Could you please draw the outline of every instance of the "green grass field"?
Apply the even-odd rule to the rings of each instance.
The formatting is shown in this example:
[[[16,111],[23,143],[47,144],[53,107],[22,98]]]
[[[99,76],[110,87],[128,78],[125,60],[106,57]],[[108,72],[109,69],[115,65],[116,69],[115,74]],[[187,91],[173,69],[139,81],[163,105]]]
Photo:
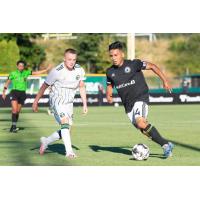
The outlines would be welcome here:
[[[74,124],[72,128],[72,141],[74,150],[78,156],[78,158],[71,160],[66,159],[64,147],[62,140],[58,141],[50,146],[46,153],[42,156],[38,155],[39,145],[39,138],[42,136],[47,136],[59,128],[55,122],[53,116],[47,115],[47,108],[40,108],[39,113],[32,113],[31,109],[27,108],[23,108],[18,124],[20,131],[15,134],[9,133],[10,123],[10,109],[1,109],[0,114],[0,166],[58,166],[62,165],[83,166],[169,166],[200,166],[200,114],[199,116],[200,105],[171,105],[167,106],[149,106],[149,121],[157,127],[163,136],[175,143],[175,147],[172,158],[167,159],[163,159],[162,155],[163,151],[159,146],[144,136],[132,126],[124,112],[123,107],[89,107],[89,112],[87,116],[81,116],[82,107],[74,107]],[[151,154],[147,161],[138,161],[132,160],[131,151],[132,146],[137,143],[143,143],[149,146]]]

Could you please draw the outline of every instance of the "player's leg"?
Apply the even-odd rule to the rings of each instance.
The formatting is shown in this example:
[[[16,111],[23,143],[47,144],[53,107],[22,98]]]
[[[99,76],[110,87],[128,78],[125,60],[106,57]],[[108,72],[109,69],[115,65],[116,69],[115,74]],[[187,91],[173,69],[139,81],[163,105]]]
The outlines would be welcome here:
[[[62,139],[61,132],[61,130],[60,130],[53,132],[50,136],[46,137],[41,137],[40,140],[41,146],[40,144],[40,149],[39,151],[40,155],[43,155],[45,151],[48,147],[48,145],[60,139]],[[55,108],[56,107],[52,107],[51,109],[54,115],[54,117],[57,123],[60,124],[61,122],[60,123],[60,118]]]
[[[132,114],[128,114],[129,118],[136,127],[137,128],[141,130],[141,132],[150,138],[155,142],[161,146],[164,150],[164,156],[166,156],[167,157],[172,155],[173,144],[161,136],[157,129],[152,125],[147,122],[148,109],[148,105],[146,103],[142,102],[136,102],[131,113]],[[132,118],[132,119],[130,118],[131,116]]]
[[[48,147],[48,145],[62,138],[61,133],[61,131],[59,130],[54,132],[49,136],[47,137],[41,137],[40,140],[41,145],[40,146],[40,152],[39,150],[40,155],[43,155],[45,151]]]
[[[41,144],[40,149],[40,154],[42,155],[47,148],[49,144],[54,142],[60,139],[62,139],[64,143],[66,152],[66,156],[69,158],[75,158],[76,156],[73,151],[72,149],[70,133],[70,125],[72,125],[72,121],[73,105],[71,106],[72,105],[56,106],[58,105],[54,106],[52,110],[54,114],[54,116],[57,122],[61,125],[61,129],[55,132],[48,137],[41,137],[40,140]]]
[[[68,117],[64,117],[63,119],[62,117],[61,126],[61,133],[62,139],[64,143],[66,152],[66,157],[71,158],[75,158],[76,156],[74,152],[73,151],[71,141],[70,130],[69,119]]]
[[[17,122],[18,122],[20,111],[21,113],[22,104],[20,103],[18,103],[17,108],[17,116],[16,114]]]
[[[17,116],[17,120],[18,122],[20,111],[21,113],[22,106],[23,106],[26,99],[26,93],[23,91],[18,91],[17,96],[18,103],[17,108],[17,114],[16,118]]]
[[[17,120],[17,116],[18,110],[17,112],[18,105],[18,101],[17,100],[13,100],[11,101],[12,111],[12,124],[10,130],[10,132],[14,132],[13,133],[17,132],[17,126],[16,128]]]
[[[76,156],[74,152],[73,151],[71,141],[70,130],[70,126],[72,125],[73,107],[73,103],[65,105],[64,106],[60,106],[58,110],[59,110],[59,114],[61,123],[61,133],[62,139],[64,143],[66,152],[66,157],[71,158],[75,158]]]

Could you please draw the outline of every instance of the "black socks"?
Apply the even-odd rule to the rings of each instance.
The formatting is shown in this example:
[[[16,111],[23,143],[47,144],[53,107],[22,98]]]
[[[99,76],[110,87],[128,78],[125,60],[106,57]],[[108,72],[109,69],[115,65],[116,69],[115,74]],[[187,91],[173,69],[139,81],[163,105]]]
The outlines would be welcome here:
[[[158,131],[155,127],[149,124],[147,126],[143,131],[143,133],[147,135],[155,142],[161,145],[162,147],[163,145],[168,143],[168,141],[161,136]]]

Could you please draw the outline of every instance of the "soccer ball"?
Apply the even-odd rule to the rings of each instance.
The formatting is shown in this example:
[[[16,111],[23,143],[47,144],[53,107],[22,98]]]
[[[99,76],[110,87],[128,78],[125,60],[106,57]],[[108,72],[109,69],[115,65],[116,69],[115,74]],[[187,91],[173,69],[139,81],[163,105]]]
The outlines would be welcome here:
[[[137,145],[133,146],[132,151],[133,158],[136,160],[147,160],[149,156],[150,152],[150,151],[147,145],[143,144],[135,144]]]

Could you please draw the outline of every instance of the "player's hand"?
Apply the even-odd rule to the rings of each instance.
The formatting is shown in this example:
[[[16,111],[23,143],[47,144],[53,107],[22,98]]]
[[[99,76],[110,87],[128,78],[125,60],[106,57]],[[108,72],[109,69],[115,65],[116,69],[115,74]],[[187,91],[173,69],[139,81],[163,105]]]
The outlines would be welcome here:
[[[164,83],[163,81],[163,88],[167,90],[167,92],[168,90],[171,95],[172,91],[172,88],[166,80]]]
[[[3,100],[7,99],[6,98],[6,94],[4,92],[2,95]]]
[[[87,106],[83,106],[83,113],[82,114],[86,115],[88,113],[88,109]]]
[[[35,112],[38,112],[38,103],[34,102],[32,106],[32,110]]]
[[[109,104],[113,103],[113,97],[111,96],[107,96],[107,99],[108,103],[111,103]]]

